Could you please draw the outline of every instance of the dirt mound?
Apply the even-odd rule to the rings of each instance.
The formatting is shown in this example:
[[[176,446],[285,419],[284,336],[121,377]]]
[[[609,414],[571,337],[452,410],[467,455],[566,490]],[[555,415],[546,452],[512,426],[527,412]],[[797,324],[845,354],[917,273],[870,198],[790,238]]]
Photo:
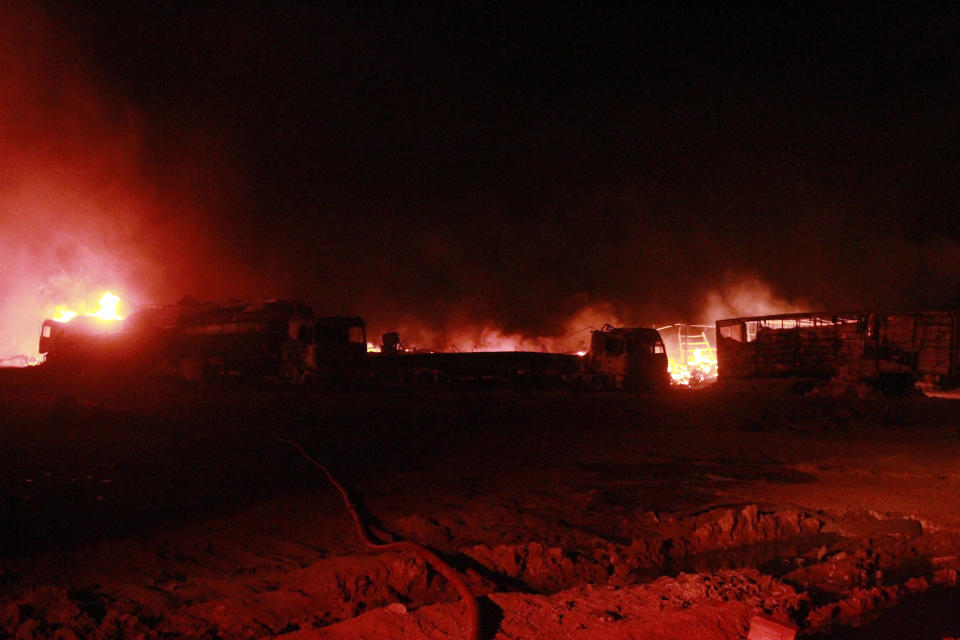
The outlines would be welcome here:
[[[639,637],[654,639],[696,638],[704,640],[719,640],[746,636],[750,620],[759,611],[786,620],[800,616],[807,606],[808,598],[782,582],[753,570],[705,575],[683,574],[674,578],[665,577],[644,585],[623,588],[586,585],[559,592],[551,596],[516,593],[490,593],[485,609],[498,637],[525,640],[576,637],[584,640]],[[387,607],[323,629],[298,632],[283,636],[284,640],[370,640],[388,637],[400,637],[419,640],[463,637],[457,622],[458,605],[427,606],[414,612]]]
[[[548,547],[538,542],[494,546],[478,545],[462,550],[464,554],[498,576],[521,584],[528,590],[543,593],[550,593],[584,583],[621,585],[633,584],[648,579],[653,569],[663,569],[689,557],[714,551],[749,547],[765,543],[815,536],[824,524],[820,519],[793,509],[782,511],[764,511],[752,504],[737,508],[715,508],[693,517],[663,522],[661,533],[648,535],[623,544],[595,537],[593,546],[572,548]]]

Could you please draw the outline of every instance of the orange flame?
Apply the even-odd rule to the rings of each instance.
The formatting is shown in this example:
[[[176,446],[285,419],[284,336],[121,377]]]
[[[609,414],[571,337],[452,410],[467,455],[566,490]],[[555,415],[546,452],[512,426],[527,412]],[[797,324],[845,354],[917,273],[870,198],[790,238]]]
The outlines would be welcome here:
[[[715,350],[702,350],[698,349],[693,351],[692,358],[685,363],[672,359],[668,359],[668,367],[673,385],[690,386],[710,381],[716,378],[718,365]]]
[[[120,298],[110,292],[106,292],[101,298],[99,302],[99,308],[94,312],[87,312],[82,315],[100,318],[103,320],[121,320],[124,318],[118,314],[118,310],[120,303]],[[68,309],[64,306],[58,306],[55,311],[58,315],[52,319],[58,322],[64,323],[68,322],[79,315],[77,311]]]
[[[107,291],[100,300],[100,308],[91,315],[107,320],[120,320],[123,318],[118,315],[117,311],[120,301],[119,297]]]
[[[54,319],[55,321],[63,323],[68,322],[77,316],[77,312],[71,310],[67,310],[62,307],[58,307],[57,310],[58,315]]]
[[[708,333],[712,328],[707,325],[697,325],[679,324],[660,328],[661,334],[667,330],[668,344],[668,367],[672,384],[682,386],[696,386],[714,381],[717,377],[718,369],[717,351],[712,340],[708,337]],[[672,354],[669,347],[673,347]]]

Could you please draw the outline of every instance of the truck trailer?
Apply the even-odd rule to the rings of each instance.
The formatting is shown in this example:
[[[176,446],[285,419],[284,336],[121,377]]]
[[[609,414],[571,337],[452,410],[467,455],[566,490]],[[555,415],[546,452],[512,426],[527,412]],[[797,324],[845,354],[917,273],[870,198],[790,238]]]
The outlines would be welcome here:
[[[299,301],[269,299],[255,302],[231,301],[220,303],[202,303],[186,300],[174,305],[144,305],[123,320],[109,320],[80,316],[69,321],[45,320],[42,325],[39,347],[46,366],[60,371],[142,374],[164,374],[186,379],[199,379],[215,376],[233,376],[300,381],[310,378],[357,375],[352,371],[363,365],[366,347],[365,324],[359,317],[316,318],[310,307]]]
[[[453,353],[403,350],[396,332],[384,334],[380,353],[371,355],[371,370],[375,380],[387,384],[434,385],[479,385],[533,388],[556,387],[583,387],[597,390],[606,389],[646,390],[666,388],[669,384],[668,360],[662,339],[656,329],[639,327],[630,328],[606,326],[592,332],[590,350],[582,355],[525,351],[461,352]]]
[[[143,305],[124,320],[108,320],[83,315],[66,322],[47,320],[42,323],[39,348],[47,367],[73,375],[84,373],[165,375],[193,381],[227,376],[298,383],[313,381],[357,384],[369,381],[379,384],[476,384],[527,387],[579,386],[594,389],[656,389],[669,385],[667,355],[662,339],[654,328],[605,326],[592,332],[589,352],[583,355],[513,351],[453,353],[409,352],[399,347],[398,334],[385,334],[381,354],[367,354],[365,322],[359,317],[317,317],[303,302],[273,299],[251,302],[201,303],[186,299],[175,305]]]
[[[884,391],[904,391],[919,381],[945,387],[956,386],[960,378],[960,312],[949,310],[897,311],[809,312],[716,320],[716,327],[720,381],[772,378],[834,379],[873,385]]]

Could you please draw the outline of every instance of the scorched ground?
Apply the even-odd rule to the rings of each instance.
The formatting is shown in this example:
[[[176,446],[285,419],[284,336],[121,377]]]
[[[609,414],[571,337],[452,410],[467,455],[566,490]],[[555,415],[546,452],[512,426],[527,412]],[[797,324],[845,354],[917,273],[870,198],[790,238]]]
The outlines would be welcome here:
[[[41,370],[4,370],[0,389],[3,459],[0,530],[0,638],[465,638],[468,631],[458,593],[418,557],[402,553],[370,554],[357,538],[339,497],[322,475],[273,434],[296,440],[354,490],[380,537],[418,541],[437,551],[461,573],[480,600],[483,638],[746,638],[753,615],[796,624],[802,637],[939,638],[960,636],[956,579],[960,563],[960,472],[960,403],[932,398],[866,399],[730,392],[720,389],[676,390],[658,395],[460,389],[332,393],[300,388],[273,389],[164,383],[86,386],[48,380]]]

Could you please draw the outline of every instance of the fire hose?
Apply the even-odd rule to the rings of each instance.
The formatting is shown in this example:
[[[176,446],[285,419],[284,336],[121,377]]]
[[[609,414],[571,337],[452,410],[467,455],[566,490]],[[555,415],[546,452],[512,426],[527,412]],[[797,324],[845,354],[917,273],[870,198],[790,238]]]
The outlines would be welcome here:
[[[273,433],[274,438],[295,448],[305,460],[324,473],[328,480],[341,495],[343,502],[353,521],[359,537],[365,546],[375,553],[383,553],[393,551],[402,551],[414,553],[444,577],[458,593],[466,608],[466,617],[469,630],[466,640],[480,640],[481,633],[479,604],[461,575],[448,563],[427,547],[411,541],[398,541],[386,543],[377,542],[369,533],[348,493],[332,474],[327,467],[309,455],[298,442]]]

